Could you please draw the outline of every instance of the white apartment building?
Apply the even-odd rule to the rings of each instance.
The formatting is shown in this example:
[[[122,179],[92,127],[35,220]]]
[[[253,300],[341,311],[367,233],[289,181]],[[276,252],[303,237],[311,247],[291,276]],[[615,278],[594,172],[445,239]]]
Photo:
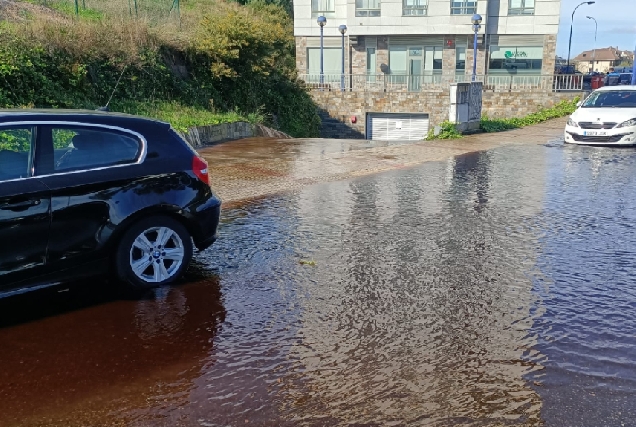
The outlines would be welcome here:
[[[294,31],[296,46],[298,73],[313,78],[320,74],[320,27],[317,23],[318,16],[325,16],[327,20],[324,30],[323,45],[324,75],[340,76],[342,64],[342,36],[338,29],[341,24],[348,26],[345,35],[345,74],[364,75],[371,81],[378,75],[417,76],[434,81],[436,76],[447,76],[459,81],[472,73],[474,35],[471,20],[472,14],[479,13],[483,20],[478,36],[477,75],[554,75],[556,51],[556,38],[560,17],[561,0],[294,0]]]

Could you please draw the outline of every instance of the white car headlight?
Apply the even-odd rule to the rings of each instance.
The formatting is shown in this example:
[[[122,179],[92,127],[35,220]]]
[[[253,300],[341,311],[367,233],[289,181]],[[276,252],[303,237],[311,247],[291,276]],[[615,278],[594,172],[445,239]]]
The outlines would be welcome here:
[[[567,122],[568,127],[569,126],[578,127],[578,124],[573,120],[571,119],[573,118],[569,118]]]
[[[628,120],[616,126],[616,128],[631,127],[636,126],[636,118],[634,118],[629,120]]]

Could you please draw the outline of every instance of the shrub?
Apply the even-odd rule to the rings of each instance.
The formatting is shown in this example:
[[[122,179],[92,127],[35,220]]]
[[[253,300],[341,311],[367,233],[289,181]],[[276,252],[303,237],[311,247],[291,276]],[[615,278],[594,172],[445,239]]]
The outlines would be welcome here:
[[[436,137],[434,134],[434,129],[430,129],[427,136],[426,140],[449,139],[455,139],[462,138],[462,134],[458,131],[455,123],[448,121],[444,121],[439,125],[441,128],[440,132]]]

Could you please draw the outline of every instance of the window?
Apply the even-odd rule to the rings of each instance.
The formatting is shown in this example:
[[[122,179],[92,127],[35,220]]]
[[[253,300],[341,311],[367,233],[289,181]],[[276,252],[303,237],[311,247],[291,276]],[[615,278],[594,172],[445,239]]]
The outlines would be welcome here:
[[[457,74],[463,74],[465,73],[466,65],[466,47],[456,47],[456,66],[455,66]]]
[[[139,140],[131,136],[118,132],[106,130],[89,129],[77,127],[67,127],[63,128],[53,128],[52,133],[54,149],[55,171],[61,171],[82,170],[114,165],[134,163],[140,155],[141,149],[141,144]]]
[[[311,4],[312,10],[312,17],[317,17],[322,15],[327,17],[334,16],[335,12],[335,0],[312,0]]]
[[[490,50],[490,55],[489,72],[493,73],[530,74],[540,74],[542,69],[543,61],[543,46],[523,46],[507,47],[491,45]]]
[[[465,14],[472,15],[476,13],[477,9],[477,0],[451,0],[451,14]]]
[[[328,83],[341,82],[342,66],[342,48],[323,48],[323,82]],[[316,83],[320,81],[320,48],[315,48],[307,48],[307,64],[308,82]]]
[[[509,0],[509,15],[533,15],[535,6],[535,0]]]
[[[376,82],[376,48],[366,48],[367,56],[366,70],[367,78],[367,82]]]
[[[0,129],[0,181],[23,178],[31,176],[31,166],[35,132],[33,127],[13,127]]]
[[[380,0],[356,0],[355,5],[356,3],[356,17],[376,17],[380,16]]]
[[[428,0],[403,0],[403,16],[418,16],[427,15]]]

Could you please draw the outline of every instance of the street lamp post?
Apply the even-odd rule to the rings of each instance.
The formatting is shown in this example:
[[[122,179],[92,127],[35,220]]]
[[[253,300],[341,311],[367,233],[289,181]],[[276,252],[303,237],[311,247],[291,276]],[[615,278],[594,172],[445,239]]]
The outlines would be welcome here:
[[[581,3],[574,9],[574,10],[572,14],[572,18],[570,30],[569,41],[568,53],[567,66],[567,71],[569,72],[570,61],[571,49],[572,38],[573,28],[573,24],[574,16],[576,11],[581,5],[586,4],[591,5],[595,3],[595,1],[585,1]]]
[[[592,71],[595,71],[594,67],[595,65],[595,54],[597,41],[597,37],[598,25],[597,21],[594,17],[588,16],[586,17],[589,19],[594,20],[595,24],[595,31],[594,46],[592,64]]]
[[[473,25],[474,37],[474,45],[473,60],[472,79],[473,83],[476,79],[477,58],[478,50],[477,52],[478,46],[478,33],[481,27],[482,17],[478,14],[474,14],[471,20]]]
[[[345,34],[347,30],[347,26],[343,24],[339,26],[339,30],[342,35],[342,63],[341,86],[341,90],[344,91],[345,89]]]
[[[323,91],[324,78],[323,57],[323,27],[326,25],[327,21],[326,17],[322,16],[317,17],[317,22],[320,27],[320,86]]]

